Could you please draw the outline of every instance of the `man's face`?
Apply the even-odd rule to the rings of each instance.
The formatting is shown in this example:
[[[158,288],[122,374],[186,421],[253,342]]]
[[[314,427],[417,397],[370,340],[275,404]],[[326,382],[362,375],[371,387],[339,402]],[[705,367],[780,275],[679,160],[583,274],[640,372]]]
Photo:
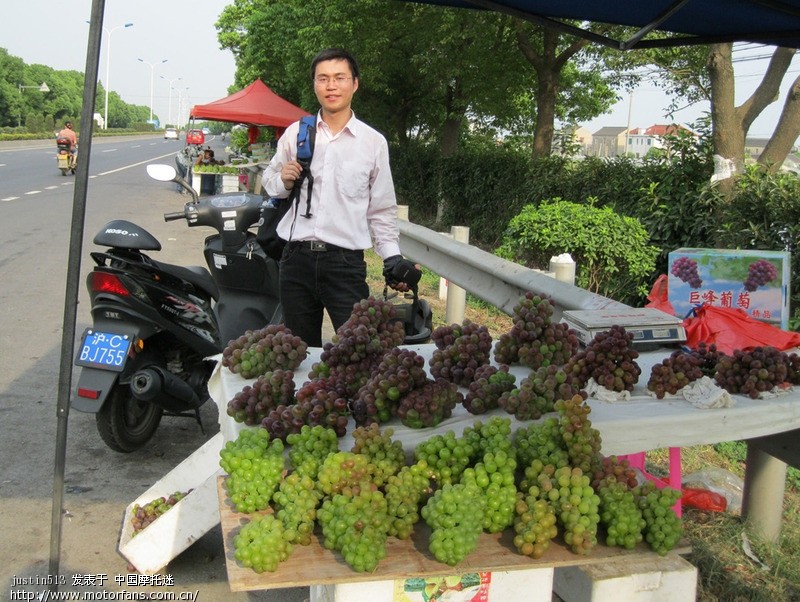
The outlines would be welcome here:
[[[318,63],[315,71],[314,86],[316,95],[323,110],[332,113],[349,110],[353,95],[358,88],[358,80],[353,78],[348,61],[341,59],[333,59]]]

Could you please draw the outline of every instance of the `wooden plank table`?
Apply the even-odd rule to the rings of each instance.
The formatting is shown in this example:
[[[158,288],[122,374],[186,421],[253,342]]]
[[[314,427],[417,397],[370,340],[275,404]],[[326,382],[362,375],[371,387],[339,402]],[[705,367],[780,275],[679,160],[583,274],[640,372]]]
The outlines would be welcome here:
[[[309,546],[295,546],[289,558],[280,564],[275,572],[258,573],[238,563],[234,556],[233,538],[252,516],[234,510],[224,485],[225,477],[218,477],[218,493],[227,572],[231,591],[244,591],[402,579],[413,577],[449,576],[475,572],[486,572],[545,569],[583,565],[618,559],[629,556],[660,558],[643,543],[633,550],[613,548],[600,544],[587,555],[578,555],[569,550],[560,539],[554,540],[542,558],[534,559],[519,554],[512,545],[513,533],[509,528],[500,534],[481,533],[476,550],[454,567],[439,562],[428,552],[427,539],[429,531],[422,520],[417,524],[411,539],[403,541],[391,536],[387,541],[387,554],[373,573],[356,572],[345,562],[340,554],[324,548],[320,534],[316,532]],[[691,550],[686,542],[682,542],[670,554],[686,554]]]

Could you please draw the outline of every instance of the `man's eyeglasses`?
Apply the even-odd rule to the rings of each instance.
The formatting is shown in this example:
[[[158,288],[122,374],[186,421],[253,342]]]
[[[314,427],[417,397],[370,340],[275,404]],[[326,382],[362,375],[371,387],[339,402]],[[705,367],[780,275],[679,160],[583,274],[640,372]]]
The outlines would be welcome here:
[[[344,85],[348,81],[352,79],[351,77],[339,75],[332,78],[328,76],[315,76],[314,79],[315,84],[321,86],[327,86],[331,82],[335,83],[338,86]]]

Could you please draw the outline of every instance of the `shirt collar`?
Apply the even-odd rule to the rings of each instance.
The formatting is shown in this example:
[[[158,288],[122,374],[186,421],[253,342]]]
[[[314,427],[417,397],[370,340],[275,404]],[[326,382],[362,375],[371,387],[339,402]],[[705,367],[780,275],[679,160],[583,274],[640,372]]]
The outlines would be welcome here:
[[[361,127],[362,122],[356,117],[355,112],[351,110],[351,116],[350,118],[342,130],[342,132],[347,131],[356,138]],[[317,123],[316,121],[317,128],[320,128],[322,123],[324,123],[322,117],[321,108],[317,115]]]

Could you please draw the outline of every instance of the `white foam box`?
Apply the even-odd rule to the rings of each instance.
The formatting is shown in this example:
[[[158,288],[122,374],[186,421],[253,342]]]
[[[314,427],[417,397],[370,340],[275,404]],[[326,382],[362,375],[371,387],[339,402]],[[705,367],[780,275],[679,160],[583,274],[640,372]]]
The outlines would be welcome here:
[[[693,565],[677,554],[671,554],[664,557],[642,556],[633,556],[595,564],[567,567],[560,567],[555,570],[554,583],[554,592],[566,602],[605,602],[611,600],[615,602],[692,602],[696,601],[697,579],[697,570]]]
[[[218,433],[130,504],[126,509],[121,530],[118,551],[142,574],[155,574],[194,542],[220,523],[217,487],[217,477],[224,473],[219,465],[219,454],[223,444],[223,435]],[[192,490],[188,494],[134,537],[131,520],[135,505],[144,505],[160,497],[167,497],[177,491],[186,492]]]
[[[464,589],[442,585],[437,598],[451,602],[486,602],[520,600],[527,602],[551,602],[553,587],[553,567],[479,573],[481,584]],[[404,587],[407,580],[385,580],[383,581],[358,582],[329,585],[311,585],[310,590],[310,602],[424,602],[430,598],[421,592]],[[428,582],[436,581],[436,578],[427,578]],[[446,579],[437,579],[442,583]]]

